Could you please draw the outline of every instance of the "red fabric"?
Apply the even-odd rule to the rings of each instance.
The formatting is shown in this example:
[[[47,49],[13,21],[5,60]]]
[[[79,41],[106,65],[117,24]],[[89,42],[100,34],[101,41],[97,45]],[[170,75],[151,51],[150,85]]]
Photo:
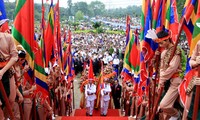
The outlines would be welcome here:
[[[180,95],[180,99],[183,105],[185,106],[186,104],[186,100],[187,102],[186,97],[187,99],[186,95],[187,97],[186,90],[190,82],[194,76],[197,76],[197,72],[193,69],[187,73],[184,78],[184,79],[180,85],[178,89]]]
[[[10,33],[9,26],[8,27],[8,22],[5,22],[2,26],[2,32],[6,32]]]
[[[93,63],[91,58],[90,60],[90,64],[89,68],[88,79],[94,79],[93,67]]]
[[[54,26],[54,21],[49,19],[53,19],[53,17],[51,17],[55,14],[52,12],[51,13],[51,9],[53,12],[52,8],[53,10],[53,3],[51,3],[50,8],[48,15],[48,19],[47,28],[45,30],[44,42],[45,50],[45,66],[48,67],[48,63],[50,60],[52,53],[52,51],[54,43],[54,31],[52,27]],[[52,22],[52,23],[50,22],[51,20]]]
[[[117,109],[108,109],[108,111],[107,116],[111,117],[111,116],[113,117],[116,116],[114,117],[119,116],[119,110]],[[74,116],[86,116],[86,109],[76,109],[75,112]],[[93,116],[100,116],[100,110],[94,110],[93,112]]]
[[[60,120],[128,120],[128,117],[107,117],[109,116],[103,117],[105,116],[102,117],[98,116],[100,117],[94,116],[88,116],[90,117],[84,116],[80,116],[82,117],[62,117],[62,119]]]

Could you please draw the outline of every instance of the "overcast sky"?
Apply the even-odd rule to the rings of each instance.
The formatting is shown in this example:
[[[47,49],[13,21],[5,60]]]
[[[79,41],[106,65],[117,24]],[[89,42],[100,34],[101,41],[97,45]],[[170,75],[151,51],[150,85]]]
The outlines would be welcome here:
[[[124,8],[130,5],[138,5],[138,6],[142,4],[142,0],[97,0],[102,2],[106,5],[106,9],[117,8],[121,7]],[[88,4],[92,2],[90,1],[97,1],[95,0],[72,0],[72,3],[81,2],[79,1],[87,2]],[[69,0],[60,0],[60,6],[63,7],[67,7],[67,1]],[[41,3],[41,0],[33,0],[37,3]],[[16,0],[9,0],[10,2],[14,2]],[[54,0],[54,3],[58,2],[56,1],[58,0]],[[50,3],[51,0],[49,0]],[[45,1],[47,0],[43,0]]]

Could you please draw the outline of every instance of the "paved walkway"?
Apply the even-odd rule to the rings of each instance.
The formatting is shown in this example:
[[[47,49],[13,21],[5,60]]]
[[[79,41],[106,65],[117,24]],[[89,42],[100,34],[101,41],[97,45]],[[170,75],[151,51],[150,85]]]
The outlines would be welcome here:
[[[79,105],[80,105],[80,101],[81,95],[79,85],[80,81],[80,77],[77,76],[79,76],[78,74],[75,78],[74,83],[74,109],[76,109],[80,108]]]
[[[81,95],[79,86],[80,82],[80,74],[76,75],[74,82],[74,105],[73,109],[79,109],[80,107],[80,103]],[[121,79],[119,79],[120,84],[121,86]]]

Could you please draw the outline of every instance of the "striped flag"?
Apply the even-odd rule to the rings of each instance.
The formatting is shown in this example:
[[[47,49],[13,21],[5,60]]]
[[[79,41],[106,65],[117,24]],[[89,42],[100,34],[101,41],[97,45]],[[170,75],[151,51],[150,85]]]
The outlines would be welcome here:
[[[145,0],[143,0],[142,4],[143,2],[142,7],[141,20],[141,30],[140,37],[141,41],[144,40],[144,33],[145,21],[145,17],[146,11],[145,13],[146,4]]]
[[[39,47],[37,43],[34,39],[34,5],[33,0],[18,0],[17,5],[16,3],[15,15],[14,24],[12,32],[12,34],[15,39],[17,44],[21,44],[23,46],[27,53],[27,60],[32,69],[34,68],[35,79],[37,87],[36,90],[37,92],[41,92],[42,93],[42,97],[47,97],[48,93],[48,87],[46,83],[46,76],[43,66],[44,68],[42,56],[42,51]],[[33,61],[34,59],[34,63]]]
[[[185,31],[188,42],[189,46],[190,46],[192,38],[192,34],[194,29],[195,17],[196,15],[194,7],[195,7],[196,3],[197,0],[186,0],[183,11],[182,10],[182,15],[185,19],[184,25],[183,26],[183,30]]]
[[[132,71],[130,65],[129,59],[130,53],[129,53],[131,49],[130,42],[133,37],[132,36],[132,30],[130,28],[130,21],[131,19],[129,15],[126,17],[126,48],[124,58],[124,62],[123,69],[121,73],[121,76],[126,77],[124,76],[128,76],[131,77],[132,75]],[[132,41],[131,43],[133,43]]]
[[[44,41],[44,46],[45,56],[44,54],[45,58],[45,66],[48,67],[50,59],[52,55],[53,54],[55,54],[51,51],[53,51],[54,35],[54,15],[53,4],[53,0],[51,2],[49,11],[48,16],[48,20],[47,27],[45,32]]]
[[[37,51],[33,52],[35,53],[35,58],[34,62],[35,62],[34,66],[35,80],[37,88],[36,89],[36,93],[42,93],[40,97],[42,98],[42,100],[46,99],[48,96],[49,95],[48,90],[49,89],[47,83],[47,79],[45,78],[47,78],[44,67],[44,62],[42,58],[43,58],[42,53],[42,49],[37,45],[36,44]]]
[[[14,16],[14,22],[12,30],[12,34],[15,40],[16,40],[16,44],[19,44],[23,46],[23,47],[26,51],[27,55],[26,54],[26,59],[28,62],[31,68],[33,68],[34,64],[33,65],[34,54],[33,52],[35,48],[34,45],[34,10],[34,5],[33,0],[18,0],[15,11]]]
[[[61,34],[60,27],[60,11],[59,4],[59,0],[58,0],[56,5],[55,5],[54,9],[55,13],[54,11],[55,15],[54,14],[55,18],[54,20],[55,20],[54,35],[55,40],[54,44],[56,44],[55,46],[57,47],[53,49],[55,50],[56,50],[56,51],[55,55],[56,53],[56,58],[58,62],[59,66],[62,66],[63,61],[62,56],[62,48],[61,37],[60,32]],[[64,70],[63,68],[62,70]]]
[[[125,68],[131,72],[133,72],[133,73],[138,75],[139,74],[140,58],[140,45],[138,35],[138,33],[136,29],[135,33],[133,37],[132,31],[131,29],[129,36],[130,34],[130,39],[126,47],[125,55],[124,60],[124,68]]]
[[[151,39],[144,37],[144,39],[142,43],[142,52],[144,57],[144,61],[146,62],[150,60],[154,55],[155,50],[158,48],[158,44]],[[147,1],[146,1],[148,5],[147,10],[146,16],[145,19],[145,25],[144,32],[144,36],[146,36],[148,30],[152,28],[152,12],[151,7],[150,0],[149,0]]]
[[[163,26],[164,22],[164,13],[165,1],[163,0],[157,0],[155,4],[155,9],[153,15],[152,28],[156,29],[157,32],[161,30],[162,30],[164,25]]]
[[[195,19],[194,29],[192,35],[192,39],[190,43],[190,54],[189,52],[190,56],[191,56],[194,49],[197,43],[200,39],[200,24],[199,26],[200,22],[200,6],[198,2],[198,6],[197,13]]]
[[[165,30],[170,32],[173,42],[175,43],[176,37],[178,33],[178,27],[179,25],[178,16],[176,2],[176,0],[167,0],[166,5],[166,10],[165,8],[166,13],[165,22]]]
[[[65,71],[66,75],[70,75],[73,73],[71,72],[72,66],[72,61],[71,46],[71,32],[69,29],[68,34],[68,38],[65,44],[66,46],[65,50],[64,51],[63,58],[64,64],[63,62],[64,67],[63,67]]]

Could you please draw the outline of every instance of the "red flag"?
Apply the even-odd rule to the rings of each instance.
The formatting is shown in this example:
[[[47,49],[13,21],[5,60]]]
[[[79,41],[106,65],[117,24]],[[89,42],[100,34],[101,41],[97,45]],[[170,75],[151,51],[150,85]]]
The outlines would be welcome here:
[[[55,40],[54,44],[57,44],[53,46],[57,47],[53,49],[55,50],[56,59],[58,60],[59,67],[60,65],[61,67],[63,62],[62,55],[62,45],[61,41],[60,28],[60,13],[59,4],[59,0],[58,0],[56,6],[54,7],[55,15],[55,23],[54,32]]]
[[[94,79],[93,67],[93,63],[91,58],[90,60],[90,63],[88,75],[88,79]]]
[[[49,62],[52,55],[53,46],[54,40],[54,13],[53,6],[53,2],[51,2],[50,9],[48,15],[48,22],[47,27],[45,33],[44,41],[45,57],[45,66],[48,67]]]
[[[32,0],[19,0],[18,3],[21,3],[16,5],[16,10],[14,15],[15,15],[14,23],[12,31],[12,34],[16,41],[16,44],[18,44],[22,45],[24,49],[25,49],[27,53],[27,57],[26,58],[28,62],[31,67],[32,68],[33,68],[33,64],[34,54],[33,52],[35,48],[34,47],[34,13],[34,4]]]

